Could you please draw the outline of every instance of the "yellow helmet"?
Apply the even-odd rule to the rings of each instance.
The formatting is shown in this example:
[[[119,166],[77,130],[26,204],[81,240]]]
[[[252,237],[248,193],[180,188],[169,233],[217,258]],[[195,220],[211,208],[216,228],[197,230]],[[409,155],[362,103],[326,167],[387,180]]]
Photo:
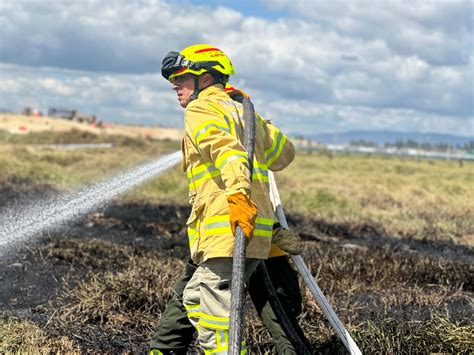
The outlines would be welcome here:
[[[219,49],[207,44],[197,44],[185,48],[180,52],[169,52],[162,61],[162,74],[165,79],[170,80],[178,76],[190,73],[198,76],[207,72],[219,74],[219,73],[226,78],[230,75],[234,74],[234,68],[228,56]]]

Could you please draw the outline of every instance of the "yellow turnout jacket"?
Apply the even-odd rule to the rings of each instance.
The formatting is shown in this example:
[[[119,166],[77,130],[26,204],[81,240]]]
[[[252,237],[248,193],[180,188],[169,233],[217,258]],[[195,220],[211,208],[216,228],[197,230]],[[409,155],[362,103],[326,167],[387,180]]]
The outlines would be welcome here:
[[[189,103],[185,112],[185,135],[182,142],[183,164],[189,183],[189,195],[192,206],[191,214],[187,222],[189,242],[193,261],[199,264],[209,258],[220,257],[232,257],[234,240],[230,225],[228,204],[226,196],[239,192],[250,194],[258,209],[254,236],[247,248],[247,257],[252,258],[265,259],[269,256],[274,218],[274,211],[269,197],[268,170],[277,171],[286,167],[294,158],[294,148],[292,143],[273,125],[256,114],[256,130],[255,149],[252,184],[248,167],[248,156],[243,144],[244,134],[243,108],[241,104],[231,99],[219,83],[202,90],[197,98]],[[272,256],[284,255],[272,246]]]

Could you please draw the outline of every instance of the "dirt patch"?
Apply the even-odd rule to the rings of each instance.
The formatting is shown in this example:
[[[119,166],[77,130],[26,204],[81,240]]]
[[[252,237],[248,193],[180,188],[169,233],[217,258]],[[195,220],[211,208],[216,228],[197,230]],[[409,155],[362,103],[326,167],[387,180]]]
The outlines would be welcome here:
[[[160,139],[166,139],[178,141],[182,138],[183,133],[181,129],[155,126],[137,126],[118,124],[106,123],[101,127],[77,122],[69,120],[44,116],[40,117],[28,116],[4,113],[0,113],[0,130],[4,130],[14,134],[24,134],[40,132],[60,132],[62,133],[74,130],[102,136],[111,135],[137,138]]]
[[[3,309],[22,314],[32,307],[42,304],[52,298],[61,287],[73,285],[94,273],[109,271],[117,272],[129,265],[130,259],[147,251],[161,251],[168,258],[167,251],[177,248],[174,254],[186,261],[187,245],[183,227],[189,208],[185,207],[128,204],[124,205],[112,205],[101,212],[88,215],[84,220],[74,224],[68,229],[45,237],[38,242],[34,242],[5,257],[0,267],[0,280],[5,280],[0,305]],[[31,193],[24,194],[31,197]]]
[[[41,330],[44,339],[62,339],[64,346],[56,344],[52,348],[58,351],[99,352],[146,352],[149,339],[171,294],[171,286],[178,276],[188,255],[184,226],[189,210],[187,206],[135,204],[114,204],[99,212],[90,215],[66,230],[51,235],[10,255],[0,266],[0,306],[4,313],[0,334],[7,338],[12,322],[28,322]],[[303,216],[289,216],[290,223],[303,239],[305,260],[328,299],[365,353],[380,352],[414,353],[423,352],[466,352],[474,347],[473,306],[473,252],[471,248],[447,242],[425,241],[387,236],[380,226],[367,224],[351,225],[337,225]],[[344,353],[344,349],[309,292],[303,289],[304,309],[300,322],[316,353]],[[270,338],[253,311],[249,311],[246,332],[252,353],[262,354],[271,350]],[[10,343],[9,347],[0,347],[1,351],[14,351],[26,348]],[[11,193],[8,187],[0,191],[0,197]],[[38,351],[51,348],[42,347],[38,344]]]
[[[50,185],[36,182],[30,179],[20,177],[12,175],[4,179],[0,179],[0,215],[5,213],[9,209],[13,209],[17,206],[20,206],[37,199],[45,198],[55,193],[56,189]]]
[[[457,260],[462,259],[463,262],[470,263],[474,263],[474,248],[466,244],[452,243],[454,242],[443,240],[438,240],[418,239],[411,236],[397,237],[388,235],[382,226],[368,222],[359,224],[343,223],[330,223],[324,220],[314,219],[310,217],[297,215],[298,216],[288,216],[288,222],[291,228],[298,230],[301,238],[307,241],[315,241],[325,243],[343,244],[348,248],[362,248],[387,247],[391,250],[397,252],[424,254],[431,257],[437,257]]]

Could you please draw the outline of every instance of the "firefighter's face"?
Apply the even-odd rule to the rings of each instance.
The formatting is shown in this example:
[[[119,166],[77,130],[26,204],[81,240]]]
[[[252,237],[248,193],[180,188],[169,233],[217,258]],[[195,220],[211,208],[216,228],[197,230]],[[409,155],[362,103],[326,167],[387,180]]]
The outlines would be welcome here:
[[[190,97],[194,91],[195,81],[195,76],[189,74],[185,74],[172,79],[172,89],[176,91],[177,95],[178,101],[181,107],[185,108],[188,104],[190,100]]]

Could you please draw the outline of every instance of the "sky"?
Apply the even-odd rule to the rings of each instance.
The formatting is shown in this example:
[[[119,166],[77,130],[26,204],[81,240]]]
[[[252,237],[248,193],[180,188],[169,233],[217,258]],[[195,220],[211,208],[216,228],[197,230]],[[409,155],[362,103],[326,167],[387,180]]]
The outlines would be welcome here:
[[[45,112],[51,107],[67,108],[94,115],[106,122],[183,127],[183,112],[169,83],[160,75],[161,61],[170,50],[178,51],[191,44],[206,43],[223,50],[231,59],[236,71],[230,82],[249,93],[258,112],[289,133],[315,134],[356,130],[394,130],[406,132],[430,132],[474,136],[474,1],[440,0],[435,1],[293,0],[216,1],[212,0],[116,0],[98,1],[76,0],[0,0],[0,110],[19,112],[27,105]]]

